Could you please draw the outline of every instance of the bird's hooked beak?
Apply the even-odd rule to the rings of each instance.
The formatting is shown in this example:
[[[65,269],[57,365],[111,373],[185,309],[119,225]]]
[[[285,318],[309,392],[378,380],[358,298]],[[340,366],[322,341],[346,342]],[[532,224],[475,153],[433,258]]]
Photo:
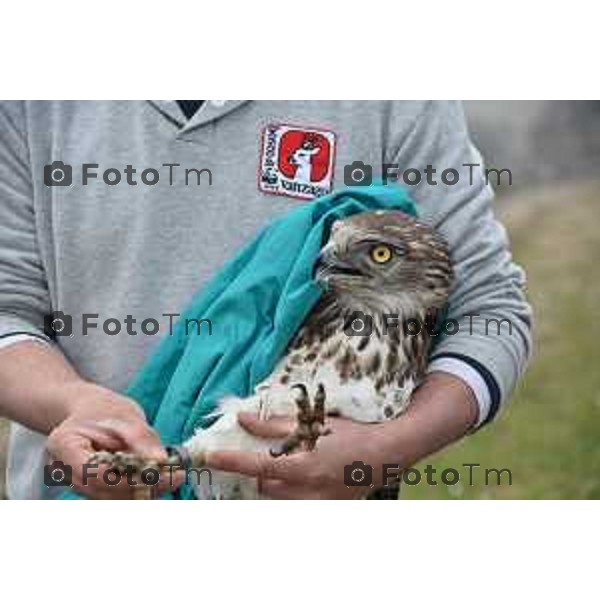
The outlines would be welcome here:
[[[338,254],[336,245],[331,239],[321,250],[316,260],[313,272],[313,276],[316,281],[326,284],[331,277],[337,275],[360,276],[362,273],[358,270],[345,263]]]

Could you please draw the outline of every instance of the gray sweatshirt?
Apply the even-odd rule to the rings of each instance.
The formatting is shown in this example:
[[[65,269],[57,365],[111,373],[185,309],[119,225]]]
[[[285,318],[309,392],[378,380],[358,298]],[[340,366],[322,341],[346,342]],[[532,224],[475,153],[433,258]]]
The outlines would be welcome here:
[[[409,187],[422,219],[438,228],[450,244],[458,281],[450,300],[449,319],[456,319],[460,329],[437,345],[429,367],[458,375],[472,387],[479,404],[479,426],[493,419],[523,371],[530,349],[530,309],[523,296],[524,273],[512,261],[505,230],[493,215],[491,187],[487,186],[481,157],[469,140],[460,103],[450,102],[279,101],[275,102],[209,101],[188,121],[174,101],[73,102],[8,102],[0,104],[0,347],[33,338],[57,345],[83,377],[121,392],[194,294],[239,249],[275,216],[351,182],[365,184],[372,178],[399,176],[400,183],[422,181]],[[52,497],[56,489],[43,486],[42,470],[46,459],[43,436],[14,423],[11,432],[8,469],[8,491],[11,498]],[[65,329],[51,341],[43,327],[52,311],[62,311]]]

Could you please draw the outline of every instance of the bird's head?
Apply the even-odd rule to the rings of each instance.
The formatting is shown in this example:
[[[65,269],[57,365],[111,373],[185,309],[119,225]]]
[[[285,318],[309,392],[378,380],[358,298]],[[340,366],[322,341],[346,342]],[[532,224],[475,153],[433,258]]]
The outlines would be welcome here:
[[[388,311],[402,314],[423,313],[429,310],[442,308],[446,303],[453,280],[453,272],[447,244],[440,234],[427,225],[399,211],[378,211],[361,213],[335,222],[332,227],[329,239],[320,254],[314,277],[325,286],[341,305],[356,310],[362,310],[380,313]]]

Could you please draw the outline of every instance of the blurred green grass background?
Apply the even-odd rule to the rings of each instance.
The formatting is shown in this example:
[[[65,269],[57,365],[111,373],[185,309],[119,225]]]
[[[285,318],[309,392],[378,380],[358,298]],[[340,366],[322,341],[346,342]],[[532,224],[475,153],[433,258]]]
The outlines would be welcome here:
[[[576,185],[522,191],[518,196],[504,198],[497,203],[497,209],[509,232],[516,261],[525,267],[528,277],[528,294],[535,311],[535,336],[533,360],[508,409],[495,424],[463,440],[450,449],[416,466],[422,470],[428,463],[437,469],[436,480],[444,468],[453,468],[459,471],[462,481],[456,486],[428,486],[424,481],[416,487],[402,486],[402,498],[532,499],[541,498],[600,498],[600,277],[600,182],[589,182]],[[494,477],[485,485],[484,468],[511,469],[512,486],[504,475],[500,486]],[[0,420],[0,495],[3,481],[7,424]],[[461,467],[462,463],[480,463],[482,468],[474,470],[474,486],[468,486],[468,469]]]
[[[599,499],[600,495],[600,280],[600,181],[525,192],[500,204],[498,212],[509,232],[515,260],[527,269],[528,297],[534,307],[535,325],[534,355],[528,371],[513,397],[509,407],[497,422],[460,442],[448,451],[425,460],[416,467],[422,471],[428,463],[437,469],[438,483],[442,469],[453,468],[459,471],[462,480],[456,486],[427,486],[424,475],[419,486],[402,486],[401,498],[439,499],[450,498],[486,499]],[[496,485],[496,476],[490,477],[490,485],[485,485],[484,468],[511,469],[512,485],[508,486],[508,477],[504,474],[501,485]],[[479,463],[482,467],[473,470],[473,486],[469,486],[469,469],[460,466],[465,463]]]

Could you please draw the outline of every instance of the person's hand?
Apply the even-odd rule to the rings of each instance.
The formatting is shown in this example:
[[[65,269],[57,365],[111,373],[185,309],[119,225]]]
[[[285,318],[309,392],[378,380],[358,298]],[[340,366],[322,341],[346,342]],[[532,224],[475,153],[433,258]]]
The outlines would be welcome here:
[[[66,418],[50,432],[47,442],[47,448],[52,459],[60,461],[72,467],[72,483],[76,491],[91,498],[100,499],[132,499],[135,488],[127,482],[127,477],[123,475],[118,485],[107,485],[103,480],[103,474],[107,469],[100,464],[97,469],[90,469],[89,474],[95,474],[96,478],[88,477],[87,485],[84,485],[83,465],[89,462],[89,457],[92,452],[99,450],[133,452],[149,460],[162,461],[166,459],[166,454],[155,431],[147,423],[143,411],[133,400],[97,385],[83,382],[66,386],[64,390],[69,408]],[[183,483],[184,476],[180,473],[173,473],[172,482],[167,472],[155,489],[159,493],[168,489],[171,483],[174,489]]]
[[[278,499],[353,499],[363,496],[381,484],[381,463],[394,461],[385,456],[384,444],[377,444],[388,437],[384,434],[385,424],[365,424],[341,418],[331,418],[326,421],[332,431],[329,435],[319,438],[316,449],[311,452],[300,452],[275,458],[264,452],[253,453],[232,451],[217,451],[207,454],[207,467],[216,469],[239,473],[257,478],[260,492],[266,496]],[[240,413],[239,418],[240,424],[255,436],[265,438],[284,438],[292,432],[297,422],[292,419],[274,418],[262,420],[252,413]],[[344,467],[359,459],[373,466],[373,487],[347,486],[344,482]]]
[[[477,420],[478,405],[471,389],[460,378],[441,372],[432,372],[415,392],[407,411],[397,419],[368,425],[341,418],[328,418],[326,425],[331,427],[333,433],[318,440],[316,450],[274,458],[267,453],[256,453],[221,451],[209,453],[207,457],[208,467],[238,473],[258,478],[260,491],[273,498],[344,499],[360,497],[383,484],[383,464],[406,468],[464,435]],[[255,415],[242,413],[239,417],[241,425],[255,436],[266,438],[285,438],[295,428],[296,422],[290,419],[275,418],[261,421]],[[373,467],[373,488],[347,487],[344,482],[344,467],[355,461],[361,461]],[[393,477],[399,470],[390,469],[389,474]]]

